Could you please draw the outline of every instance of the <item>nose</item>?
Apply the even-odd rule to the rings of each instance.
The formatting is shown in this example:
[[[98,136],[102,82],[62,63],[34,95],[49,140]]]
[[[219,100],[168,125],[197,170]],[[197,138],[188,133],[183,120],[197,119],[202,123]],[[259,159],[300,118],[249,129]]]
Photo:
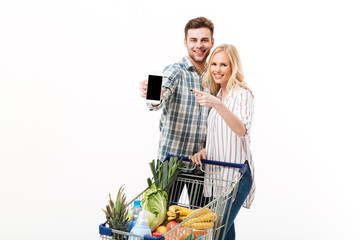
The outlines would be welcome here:
[[[220,66],[219,65],[215,66],[215,70],[214,68],[215,72],[219,73],[220,71]]]
[[[197,49],[198,48],[202,48],[203,46],[203,45],[202,41],[198,41],[196,44]]]

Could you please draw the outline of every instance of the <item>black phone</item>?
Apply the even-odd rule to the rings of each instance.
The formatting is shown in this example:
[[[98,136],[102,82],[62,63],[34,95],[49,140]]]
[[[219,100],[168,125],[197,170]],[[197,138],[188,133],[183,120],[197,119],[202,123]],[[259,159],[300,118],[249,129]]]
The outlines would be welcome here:
[[[161,100],[162,86],[163,78],[163,74],[161,73],[149,73],[148,76],[148,81],[146,97],[146,102],[152,103],[155,104],[159,104]]]

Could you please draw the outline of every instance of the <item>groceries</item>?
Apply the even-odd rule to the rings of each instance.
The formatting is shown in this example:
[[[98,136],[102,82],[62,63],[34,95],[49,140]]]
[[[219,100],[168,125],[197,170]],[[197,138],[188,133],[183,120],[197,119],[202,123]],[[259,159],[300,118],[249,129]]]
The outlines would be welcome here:
[[[157,169],[155,165],[155,159],[149,164],[150,168],[153,175],[153,179],[148,179],[149,189],[145,191],[143,202],[143,209],[148,211],[150,215],[149,225],[151,230],[153,231],[159,226],[163,223],[166,218],[167,206],[167,200],[168,198],[167,191],[176,179],[178,174],[183,166],[182,160],[178,160],[177,157],[173,157],[168,160],[162,163],[158,159],[157,164]]]
[[[166,226],[167,231],[169,231],[174,228],[174,227],[178,225],[179,224],[175,221],[171,221],[167,223]]]
[[[152,236],[152,233],[149,227],[148,218],[148,212],[144,210],[140,211],[137,221],[136,222],[130,233],[144,237],[145,235]],[[140,240],[140,238],[132,236],[131,237],[130,235],[129,240]],[[142,237],[141,239],[143,239]]]
[[[144,198],[142,202],[143,204],[143,210],[145,210],[149,212],[149,226],[152,231],[153,231],[159,226],[163,223],[166,218],[167,200],[168,196],[166,192],[157,187],[153,184],[144,194]]]
[[[149,163],[151,171],[153,175],[153,179],[148,178],[148,182],[149,188],[153,183],[157,187],[167,192],[171,186],[175,181],[178,175],[178,174],[185,165],[180,158],[180,160],[179,161],[177,157],[171,157],[168,161],[160,162],[160,160],[157,160],[156,165],[155,167],[155,160]]]
[[[175,205],[173,205],[169,207],[169,211],[167,212],[168,218],[168,220],[176,220],[179,222],[184,222],[182,226],[189,227],[190,227],[194,229],[209,229],[214,227],[214,223],[215,223],[218,217],[217,214],[213,213],[209,208],[199,209],[192,210],[187,208]]]
[[[135,200],[134,203],[134,207],[133,207],[131,219],[129,225],[129,229],[128,229],[130,232],[136,223],[137,218],[138,219],[139,214],[141,210],[141,201],[139,200]]]
[[[166,226],[159,226],[155,231],[155,232],[160,234],[161,235],[165,234],[167,231],[168,231]]]
[[[128,211],[127,207],[128,205],[126,202],[126,198],[124,192],[124,188],[125,187],[121,186],[118,192],[117,197],[115,203],[111,200],[111,196],[109,193],[109,203],[106,207],[106,210],[103,209],[106,215],[106,222],[109,226],[110,228],[118,230],[126,231],[127,229],[128,219],[127,214],[128,216]]]
[[[175,194],[168,191],[174,182],[188,181],[182,174],[178,179],[178,174],[183,166],[183,162],[176,157],[162,163],[158,160],[157,165],[154,160],[149,164],[154,178],[148,179],[149,187],[132,201],[127,204],[123,186],[119,190],[115,203],[110,199],[105,211],[107,219],[106,223],[101,225],[100,228],[105,230],[105,224],[109,225],[111,234],[105,233],[106,236],[111,236],[115,239],[128,240],[136,240],[141,239],[146,235],[157,237],[163,236],[164,240],[192,240],[206,236],[214,236],[215,226],[218,219],[217,210],[218,203],[209,205],[205,208],[191,209],[186,200],[179,200],[174,204],[168,206],[168,200],[172,202],[172,197],[168,198],[168,194]],[[202,184],[202,182],[195,182],[192,184]],[[111,231],[116,229],[121,231]]]
[[[165,240],[191,240],[195,239],[195,237],[193,233],[192,229],[181,226],[179,228],[173,229],[175,230],[165,236]]]

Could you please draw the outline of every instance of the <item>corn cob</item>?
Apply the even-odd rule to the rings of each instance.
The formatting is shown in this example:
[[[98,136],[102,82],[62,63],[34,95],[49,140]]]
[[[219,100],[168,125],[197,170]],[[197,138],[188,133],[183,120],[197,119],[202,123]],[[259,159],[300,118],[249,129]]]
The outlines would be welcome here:
[[[193,229],[201,230],[205,230],[210,229],[214,227],[214,223],[212,222],[196,222],[196,221],[192,223],[188,223],[193,221],[189,221],[183,224],[185,225],[183,226],[187,227],[187,226]]]
[[[214,222],[216,221],[218,217],[217,214],[210,212],[206,214],[197,218],[198,220],[198,222],[210,222],[208,221]]]
[[[199,215],[195,215],[195,217],[192,217],[192,219],[199,219],[196,221],[202,222],[211,221],[215,222],[217,219],[217,215],[215,213],[209,212],[204,215],[200,216]],[[192,214],[188,215],[185,216],[181,215],[174,218],[177,219],[178,222],[181,222],[187,219],[191,216],[191,215]],[[196,216],[199,216],[199,217],[196,218]]]
[[[209,212],[210,212],[212,211],[208,208],[206,208],[202,210],[191,218],[196,218],[206,214]],[[189,212],[187,216],[184,218],[188,218],[197,211],[199,210],[192,210],[192,212]]]

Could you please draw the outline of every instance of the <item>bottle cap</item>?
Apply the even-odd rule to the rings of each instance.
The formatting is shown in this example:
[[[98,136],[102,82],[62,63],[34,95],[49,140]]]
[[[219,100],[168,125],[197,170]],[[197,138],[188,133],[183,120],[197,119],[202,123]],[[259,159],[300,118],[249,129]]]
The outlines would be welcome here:
[[[141,208],[141,201],[139,200],[135,200],[134,203],[134,207],[132,208],[136,208],[137,207]]]

